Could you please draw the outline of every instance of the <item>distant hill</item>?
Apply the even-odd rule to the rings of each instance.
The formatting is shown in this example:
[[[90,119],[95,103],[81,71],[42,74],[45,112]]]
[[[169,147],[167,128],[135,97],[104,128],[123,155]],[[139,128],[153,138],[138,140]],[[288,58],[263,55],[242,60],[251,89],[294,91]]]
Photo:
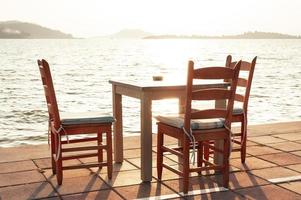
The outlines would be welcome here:
[[[231,35],[213,36],[193,35],[155,35],[144,37],[144,39],[301,39],[301,36],[295,36],[286,34],[267,32],[260,32],[256,31],[254,32],[248,32],[238,35]]]
[[[39,25],[30,23],[15,21],[7,21],[5,22],[0,22],[0,38],[4,38],[9,39],[9,38],[16,39],[44,39],[48,38],[65,39],[69,39],[74,37],[70,34],[67,34],[57,30],[53,30]]]
[[[149,33],[142,30],[136,29],[124,29],[114,34],[106,36],[106,37],[113,38],[117,38],[121,39],[119,38],[132,39],[141,39],[152,35],[152,33]]]

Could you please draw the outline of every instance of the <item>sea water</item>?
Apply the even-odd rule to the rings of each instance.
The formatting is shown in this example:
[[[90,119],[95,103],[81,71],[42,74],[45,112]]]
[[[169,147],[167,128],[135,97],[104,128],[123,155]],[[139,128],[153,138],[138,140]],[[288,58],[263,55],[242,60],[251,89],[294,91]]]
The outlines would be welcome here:
[[[124,80],[147,81],[151,80],[153,75],[161,75],[165,78],[170,77],[176,80],[186,78],[187,64],[189,59],[194,60],[197,66],[224,66],[227,54],[231,54],[234,60],[243,59],[250,62],[254,57],[258,56],[249,103],[248,116],[249,124],[260,124],[285,121],[301,120],[301,40],[254,40],[224,40],[220,39],[216,40],[188,39],[178,40],[168,39],[164,40],[128,39],[67,39],[15,40],[0,40],[0,146],[4,147],[25,144],[34,144],[47,143],[47,111],[43,89],[36,60],[45,58],[50,64],[60,112],[76,112],[99,111],[106,115],[112,115],[112,90],[108,80]],[[140,101],[129,97],[123,97],[123,125],[124,135],[132,135],[139,134],[140,126]],[[178,107],[176,99],[153,102],[153,115],[176,112]],[[153,132],[157,132],[153,123]]]

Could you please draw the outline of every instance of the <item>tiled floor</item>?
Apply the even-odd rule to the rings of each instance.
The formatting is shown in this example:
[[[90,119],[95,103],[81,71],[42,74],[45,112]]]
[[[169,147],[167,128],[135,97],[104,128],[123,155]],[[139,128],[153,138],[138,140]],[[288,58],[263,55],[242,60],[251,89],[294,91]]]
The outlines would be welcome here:
[[[113,178],[108,181],[106,168],[101,169],[95,168],[64,171],[63,186],[57,186],[56,177],[52,175],[51,165],[49,157],[49,150],[48,145],[28,146],[9,148],[0,148],[0,200],[45,199],[49,200],[56,199],[118,199],[141,199],[145,198],[158,199],[270,199],[301,199],[301,179],[283,182],[281,178],[301,176],[301,122],[283,123],[249,126],[248,142],[246,163],[241,165],[239,153],[235,152],[231,156],[230,165],[231,163],[230,183],[228,189],[220,188],[221,176],[207,173],[200,177],[193,173],[190,179],[190,190],[189,195],[183,196],[181,179],[171,172],[164,170],[161,183],[157,179],[155,162],[153,166],[153,180],[149,183],[143,183],[140,179],[140,162],[139,137],[125,137],[124,164],[114,164]],[[172,155],[165,159],[170,165],[176,165],[176,158]],[[89,158],[71,161],[68,164],[91,162]],[[153,161],[156,161],[156,148],[153,148]],[[156,138],[155,134],[153,140],[155,145]],[[272,180],[280,180],[274,184]]]

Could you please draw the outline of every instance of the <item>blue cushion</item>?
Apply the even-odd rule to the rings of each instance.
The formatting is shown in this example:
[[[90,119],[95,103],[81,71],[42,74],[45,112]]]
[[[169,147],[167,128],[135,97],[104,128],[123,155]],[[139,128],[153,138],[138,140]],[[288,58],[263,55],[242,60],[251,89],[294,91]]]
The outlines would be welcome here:
[[[215,118],[211,119],[203,119],[191,120],[191,128],[192,130],[196,130],[201,129],[201,130],[208,129],[220,128],[224,127],[224,121],[226,120],[219,118]],[[161,122],[174,127],[181,128],[184,126],[184,115],[179,115],[175,116],[156,116],[157,121]]]
[[[233,113],[232,111],[233,115],[235,115],[243,114],[243,108],[233,108]]]
[[[89,113],[84,113],[62,114],[61,121],[62,124],[64,125],[68,125],[87,124],[95,124],[108,123],[112,123],[115,121],[114,117],[110,116],[102,116],[102,114],[101,113],[91,112]]]

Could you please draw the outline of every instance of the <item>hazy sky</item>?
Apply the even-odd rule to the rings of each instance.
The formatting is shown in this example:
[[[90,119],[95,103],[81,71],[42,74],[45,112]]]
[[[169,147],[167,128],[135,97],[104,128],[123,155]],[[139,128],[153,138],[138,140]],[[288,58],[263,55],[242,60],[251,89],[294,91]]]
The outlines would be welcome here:
[[[125,28],[129,28],[142,29],[149,32],[161,34],[194,34],[211,35],[236,34],[248,31],[260,31],[285,33],[297,35],[301,35],[301,0],[191,0],[85,0],[0,0],[0,21],[13,20],[17,20],[35,23],[54,29],[58,29],[64,32],[73,34],[74,36],[81,37],[97,36],[113,33]]]

